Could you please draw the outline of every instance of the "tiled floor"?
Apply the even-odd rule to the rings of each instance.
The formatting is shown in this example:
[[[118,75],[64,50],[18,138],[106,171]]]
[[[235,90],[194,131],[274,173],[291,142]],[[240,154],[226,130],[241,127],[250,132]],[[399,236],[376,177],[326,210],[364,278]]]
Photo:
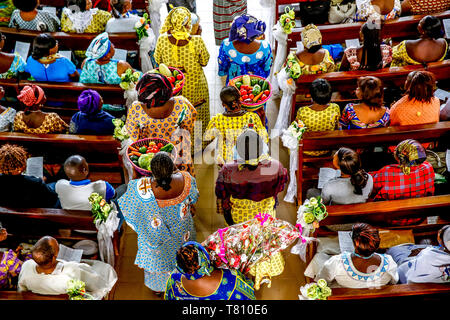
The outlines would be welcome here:
[[[214,188],[217,171],[215,165],[199,164],[195,166],[197,182],[200,194],[199,200],[196,206],[197,212],[194,218],[197,232],[197,241],[201,242],[210,234],[220,228],[225,227],[223,217],[216,214]],[[137,249],[136,234],[128,227],[125,234],[119,273],[119,279],[114,296],[116,300],[130,299],[137,300],[159,299],[144,285],[144,276],[143,271],[134,265],[134,259]],[[299,287],[306,282],[303,275],[304,264],[297,255],[291,255],[288,249],[283,252],[286,263],[284,273],[272,279],[271,289],[265,283],[256,294],[258,299],[277,300],[298,300]],[[197,0],[197,6],[203,31],[202,36],[211,55],[210,61],[204,70],[208,80],[211,100],[210,110],[212,115],[223,111],[219,98],[219,92],[222,87],[222,81],[217,75],[217,58],[218,48],[215,44],[214,39],[212,15],[212,0]],[[296,206],[283,201],[284,192],[278,196],[280,204],[277,210],[277,217],[294,224],[296,219]],[[270,10],[261,8],[258,0],[249,0],[248,5],[248,13],[266,21],[270,16]],[[266,110],[269,121],[269,126],[275,124],[277,110]],[[288,168],[288,156],[286,150],[282,148],[278,159]],[[167,12],[164,6],[161,12],[163,22]]]

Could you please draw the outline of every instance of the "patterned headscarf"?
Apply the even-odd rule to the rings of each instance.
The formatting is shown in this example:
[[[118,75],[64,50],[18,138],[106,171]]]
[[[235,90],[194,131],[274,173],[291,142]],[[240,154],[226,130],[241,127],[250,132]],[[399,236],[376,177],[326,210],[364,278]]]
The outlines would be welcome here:
[[[305,48],[309,49],[314,46],[323,44],[322,43],[322,36],[320,31],[314,24],[310,24],[303,28],[303,29],[301,33],[302,42]]]
[[[78,98],[77,102],[78,106],[78,109],[82,112],[88,115],[96,113],[98,111],[101,98],[100,94],[97,91],[89,89],[83,91]]]
[[[146,104],[148,108],[157,106],[161,106],[165,103],[172,97],[173,89],[171,84],[169,80],[164,76],[160,74],[156,73],[145,73],[142,77],[138,82],[136,86],[136,90],[138,93],[138,101]]]
[[[42,88],[36,85],[32,85],[30,86],[26,85],[21,91],[17,98],[20,101],[26,106],[25,111],[29,111],[30,107],[37,106],[42,102],[45,96],[44,92]]]
[[[194,246],[197,252],[199,268],[195,272],[191,274],[187,273],[177,264],[176,269],[181,273],[189,280],[194,280],[199,279],[206,275],[209,276],[214,271],[214,267],[211,263],[209,254],[201,244],[197,242],[193,241],[185,242],[182,247],[186,247],[186,246],[190,245]]]
[[[426,160],[426,154],[425,150],[421,144],[415,140],[411,139],[408,139],[403,141],[398,144],[395,150],[395,155],[398,160],[403,173],[409,176],[410,172],[410,167],[415,165],[419,165]]]
[[[164,24],[160,30],[161,34],[168,32],[170,30],[173,37],[177,40],[186,40],[189,38],[192,27],[191,18],[191,12],[187,8],[183,7],[176,7],[170,11],[168,15],[165,20]]]
[[[244,14],[246,15],[237,16],[232,22],[230,31],[229,36],[229,41],[238,40],[247,43],[249,43],[260,36],[265,33],[266,26],[265,22],[261,21],[254,17],[250,15]]]
[[[108,54],[111,48],[111,42],[109,39],[108,33],[104,32],[103,32],[93,39],[88,48],[86,52],[86,56],[88,59],[92,59],[96,60],[102,58]]]

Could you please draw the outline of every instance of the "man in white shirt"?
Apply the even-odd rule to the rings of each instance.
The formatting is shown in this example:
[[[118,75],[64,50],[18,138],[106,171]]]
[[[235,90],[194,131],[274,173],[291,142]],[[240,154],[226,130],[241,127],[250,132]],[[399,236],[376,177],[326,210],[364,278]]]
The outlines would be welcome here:
[[[107,295],[117,281],[117,275],[114,269],[108,264],[94,260],[82,260],[82,262],[69,262],[57,259],[59,251],[59,245],[56,239],[49,236],[45,236],[36,243],[32,250],[32,255],[33,259],[26,261],[23,265],[19,275],[18,286],[18,291],[31,291],[38,294],[49,295],[55,295],[66,294],[69,280],[75,279],[85,282],[87,291],[96,299],[101,299]]]

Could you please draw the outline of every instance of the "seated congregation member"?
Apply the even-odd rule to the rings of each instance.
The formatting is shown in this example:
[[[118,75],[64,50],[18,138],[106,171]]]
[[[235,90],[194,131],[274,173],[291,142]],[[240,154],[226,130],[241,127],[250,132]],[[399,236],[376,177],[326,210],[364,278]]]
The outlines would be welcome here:
[[[136,24],[141,18],[137,15],[130,13],[132,9],[132,0],[109,0],[112,8],[112,12],[113,18],[109,19],[106,25],[105,32],[110,33],[137,32],[134,28]],[[147,32],[152,33],[154,32],[150,29],[148,29]]]
[[[81,260],[81,262],[67,261],[57,259],[59,251],[59,244],[55,238],[48,236],[39,239],[32,249],[32,258],[23,264],[19,275],[18,288],[18,292],[31,291],[36,294],[51,295],[59,295],[66,294],[70,280],[79,280],[85,283],[87,293],[91,294],[95,299],[100,300],[108,294],[118,279],[116,272],[112,266],[99,260]]]
[[[109,39],[108,34],[105,32],[96,37],[89,46],[86,52],[86,58],[81,65],[82,71],[80,77],[80,83],[87,83],[112,84],[120,84],[121,80],[121,75],[126,72],[127,69],[132,69],[128,62],[121,60],[112,59],[115,54],[115,48]]]
[[[60,118],[58,114],[52,112],[48,113],[41,111],[41,109],[44,105],[46,101],[45,93],[41,87],[34,85],[28,86],[27,84],[16,98],[21,102],[24,107],[24,111],[17,111],[14,122],[14,131],[32,134],[59,133],[66,133],[68,129],[68,125]]]
[[[353,22],[364,21],[371,19],[376,20],[386,21],[391,20],[398,18],[401,14],[401,0],[356,0],[356,4],[357,8],[356,12],[353,18]]]
[[[343,204],[363,203],[367,201],[372,191],[373,185],[373,179],[371,175],[364,171],[362,167],[359,155],[353,150],[342,147],[335,154],[333,158],[333,166],[341,171],[341,177],[329,181],[324,184],[321,194],[324,204],[328,205]]]
[[[111,16],[109,12],[96,8],[92,8],[92,0],[67,0],[67,7],[63,9],[61,19],[61,29],[63,32],[76,33],[99,33],[104,32],[107,23]]]
[[[187,171],[193,175],[194,169],[191,157],[191,141],[190,132],[192,132],[197,115],[197,111],[185,97],[181,96],[172,96],[173,89],[169,80],[164,75],[153,73],[148,73],[143,75],[136,85],[136,89],[138,93],[138,100],[133,103],[128,110],[126,122],[126,128],[131,140],[136,141],[145,138],[158,138],[167,140],[172,142],[177,150],[177,168],[183,171]]]
[[[81,93],[77,101],[79,112],[73,115],[69,127],[69,132],[73,134],[88,135],[112,135],[115,127],[112,121],[115,118],[107,112],[102,110],[103,100],[99,93],[94,90],[88,89]]]
[[[5,107],[0,105],[0,132],[3,132],[12,131],[14,120],[16,114],[16,110],[13,108],[9,107]],[[2,100],[5,95],[5,91],[4,91],[3,87],[0,86],[0,101]]]
[[[12,14],[15,9],[15,7],[12,0],[0,0],[0,26],[6,27],[9,25],[10,19]]]
[[[46,32],[54,32],[59,30],[60,26],[60,21],[57,16],[52,13],[37,9],[39,2],[38,0],[13,0],[13,4],[17,9],[13,11],[10,20],[9,27],[12,28],[31,30]]]
[[[235,18],[231,26],[229,37],[223,40],[219,50],[218,62],[219,70],[219,76],[226,76],[226,84],[235,77],[242,75],[251,74],[260,76],[266,78],[269,76],[273,58],[272,52],[269,41],[258,39],[265,34],[266,23],[248,14],[244,14]]]
[[[217,204],[218,212],[224,215],[226,222],[230,225],[247,221],[252,219],[259,212],[275,215],[275,207],[277,203],[277,194],[283,190],[288,178],[287,171],[280,162],[270,157],[268,145],[264,142],[262,137],[253,129],[245,129],[237,138],[236,145],[234,149],[234,161],[226,163],[221,169],[217,178],[215,191],[217,198]]]
[[[85,158],[79,155],[73,155],[66,159],[64,166],[64,172],[70,180],[63,179],[58,181],[55,186],[55,190],[60,200],[62,208],[68,210],[91,210],[91,205],[88,199],[91,194],[95,192],[100,195],[108,202],[115,196],[115,190],[107,181],[100,180],[92,182],[88,179],[89,173],[89,167]]]
[[[422,145],[418,142],[411,139],[402,141],[398,144],[394,152],[394,156],[398,163],[386,166],[377,171],[372,173],[374,183],[372,197],[376,200],[389,200],[404,199],[431,196],[434,194],[434,179],[435,175],[432,165],[426,161],[426,152]],[[413,218],[409,219],[392,220],[392,224],[406,225],[415,224],[425,219],[423,218]]]
[[[220,46],[223,40],[229,36],[229,31],[231,27],[233,21],[235,17],[242,15],[247,13],[247,0],[230,1],[228,0],[213,0],[213,26],[214,30],[215,42],[216,46]]]
[[[414,245],[404,244],[390,248],[386,253],[391,255],[398,265],[399,283],[450,283],[450,225],[446,225],[438,231],[437,239],[440,246],[422,245]]]
[[[144,177],[130,181],[126,191],[117,201],[126,222],[137,234],[138,248],[135,264],[144,270],[145,280],[145,285],[157,294],[161,294],[165,291],[167,281],[176,266],[176,252],[185,242],[196,239],[196,232],[191,211],[193,205],[197,202],[199,194],[196,181],[187,171],[177,171],[170,155],[164,152],[160,152],[155,155],[150,164],[153,177]]]
[[[245,128],[253,128],[261,137],[265,143],[268,143],[268,135],[266,130],[257,114],[243,110],[240,100],[240,94],[237,88],[233,86],[226,86],[221,89],[220,96],[225,112],[217,114],[211,119],[205,133],[204,139],[209,141],[217,137],[218,141],[216,151],[216,160],[219,165],[223,165],[224,163],[233,161],[233,149],[236,143],[237,137],[242,133]]]
[[[381,44],[381,25],[375,22],[369,21],[362,25],[359,35],[362,42],[362,46],[357,47],[350,47],[345,50],[340,67],[339,71],[358,70],[367,70],[372,71],[384,68],[390,64],[392,60],[392,49],[389,45]]]
[[[330,83],[324,79],[316,79],[311,84],[310,89],[310,93],[313,104],[309,106],[300,107],[297,112],[296,120],[302,121],[305,125],[308,131],[329,131],[339,129],[340,108],[339,105],[330,102],[332,95],[332,89]],[[319,156],[327,153],[329,151],[309,151],[311,152],[303,152],[308,155]]]
[[[208,82],[204,73],[203,69],[208,63],[210,55],[206,46],[200,34],[193,34],[191,14],[188,9],[181,7],[176,7],[169,12],[160,31],[161,34],[157,41],[154,56],[156,63],[160,64],[162,63],[179,69],[185,74],[185,84],[182,90],[183,95],[197,110],[197,120],[202,121],[202,137],[210,119],[210,110]],[[206,148],[206,143],[202,145]]]
[[[0,147],[0,190],[1,194],[0,201],[0,206],[21,208],[25,207],[30,208],[55,208],[59,199],[57,195],[42,179],[22,174],[26,171],[28,155],[26,151],[21,147],[15,145],[5,144]]]
[[[447,54],[448,47],[448,43],[443,37],[442,25],[440,20],[433,16],[426,16],[420,20],[417,29],[420,35],[420,38],[416,40],[405,40],[393,47],[393,59],[390,67],[398,67],[408,65],[416,65],[444,60]]]
[[[362,102],[358,104],[349,103],[346,106],[339,121],[343,129],[357,129],[383,127],[387,126],[390,120],[389,109],[383,106],[384,102],[383,99],[384,95],[383,90],[383,85],[380,79],[372,76],[358,77],[356,95],[359,100]]]
[[[413,71],[408,76],[405,84],[406,94],[390,108],[390,125],[413,125],[435,123],[439,122],[440,108],[440,102],[438,98],[434,96],[434,93],[436,85],[435,77],[432,73],[425,71]]]
[[[294,58],[300,65],[302,75],[327,73],[335,71],[336,67],[333,59],[328,50],[322,47],[322,36],[320,30],[315,25],[311,24],[303,28],[301,34],[303,49],[295,53],[291,53],[290,56]]]
[[[389,284],[396,284],[399,278],[397,270],[397,265],[390,255],[375,253],[379,247],[380,241],[379,233],[377,229],[365,223],[358,223],[353,226],[351,235],[353,240],[354,252],[345,252],[334,256],[327,260],[317,275],[315,280],[324,279],[333,287],[358,288],[368,288],[377,287]]]
[[[26,64],[23,58],[19,54],[15,53],[7,53],[2,51],[6,40],[6,36],[0,32],[0,79],[4,79],[17,78],[18,74],[25,71]]]
[[[27,60],[27,64],[24,71],[28,72],[36,81],[46,82],[50,81],[59,82],[65,82],[78,81],[79,75],[73,62],[58,53],[59,48],[58,43],[52,35],[44,33],[36,37],[33,41],[33,47],[31,55]]]
[[[403,0],[401,5],[402,9],[402,15],[421,15],[437,13],[443,12],[450,9],[450,2],[447,0]]]
[[[171,274],[167,282],[164,298],[166,300],[256,300],[252,281],[236,270],[224,269],[219,269],[214,267],[211,261],[208,253],[200,243],[191,241],[182,245],[176,252],[176,268]]]

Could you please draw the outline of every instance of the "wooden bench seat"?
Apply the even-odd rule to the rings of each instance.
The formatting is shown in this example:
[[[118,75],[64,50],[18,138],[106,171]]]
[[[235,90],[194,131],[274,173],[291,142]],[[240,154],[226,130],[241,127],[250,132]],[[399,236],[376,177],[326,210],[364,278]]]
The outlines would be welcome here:
[[[299,151],[297,177],[297,202],[302,203],[307,190],[305,182],[310,176],[311,172],[317,173],[322,164],[321,159],[315,159],[315,157],[305,155],[303,151],[332,150],[336,150],[341,147],[358,148],[395,145],[400,142],[406,139],[414,139],[422,142],[437,141],[435,140],[447,141],[450,133],[450,122],[440,122],[435,124],[404,126],[393,126],[381,128],[341,130],[317,132],[305,132],[299,144]],[[307,161],[309,166],[315,166],[315,168],[305,167]]]
[[[32,292],[28,291],[24,292],[10,291],[0,291],[0,300],[69,300],[68,295],[46,295],[36,294]]]
[[[66,0],[40,0],[40,5],[56,7],[60,7],[61,8],[66,6]],[[134,10],[135,9],[147,9],[149,4],[147,0],[133,0],[132,5]],[[93,0],[92,2],[93,6],[98,2],[97,6],[94,6],[101,9],[106,10],[108,9],[108,0],[104,0],[96,1],[98,0]]]

